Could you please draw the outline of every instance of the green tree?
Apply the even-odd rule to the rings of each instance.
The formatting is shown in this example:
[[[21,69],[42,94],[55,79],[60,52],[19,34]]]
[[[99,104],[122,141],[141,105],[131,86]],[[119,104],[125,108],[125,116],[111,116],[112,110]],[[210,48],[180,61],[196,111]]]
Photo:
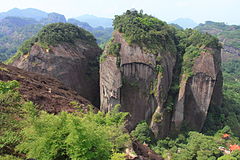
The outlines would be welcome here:
[[[39,116],[35,116],[37,114],[32,114],[33,116],[28,116],[26,121],[27,127],[24,128],[22,133],[24,138],[24,141],[16,147],[21,151],[27,154],[27,157],[31,158],[35,158],[40,160],[77,159],[89,160],[96,159],[102,160],[109,159],[113,153],[120,152],[125,146],[129,139],[129,136],[125,133],[123,133],[123,127],[125,120],[126,113],[120,113],[115,111],[106,114],[99,112],[96,114],[92,112],[86,114],[82,113],[74,114],[63,112],[57,115],[49,114],[45,112],[41,112]]]
[[[154,135],[153,133],[146,122],[144,121],[143,121],[139,123],[136,127],[131,133],[132,136],[136,138],[136,139],[142,143],[146,143],[150,144],[150,143],[154,142]]]

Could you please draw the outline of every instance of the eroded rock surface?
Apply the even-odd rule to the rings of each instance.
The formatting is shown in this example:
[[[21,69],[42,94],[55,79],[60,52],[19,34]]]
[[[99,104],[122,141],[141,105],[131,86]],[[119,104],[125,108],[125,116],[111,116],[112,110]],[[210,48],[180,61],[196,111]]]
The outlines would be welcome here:
[[[204,123],[210,106],[221,105],[222,75],[220,67],[221,65],[221,49],[205,48],[194,61],[192,68],[193,76],[188,76],[181,73],[181,54],[171,52],[167,50],[158,52],[158,54],[153,54],[145,52],[142,48],[135,44],[129,45],[125,40],[121,32],[115,31],[113,35],[113,43],[119,43],[121,47],[118,55],[113,55],[103,52],[106,56],[100,65],[100,84],[101,106],[101,110],[108,111],[112,109],[117,104],[121,104],[120,111],[130,112],[127,129],[133,130],[137,124],[143,120],[147,121],[156,137],[165,137],[177,133],[180,129],[186,125],[192,129],[200,131]],[[170,88],[172,87],[174,77],[176,82],[176,75],[180,78],[179,87],[176,95],[172,95]],[[169,105],[169,98],[171,101]]]
[[[161,114],[163,109],[163,105],[166,100],[168,91],[171,84],[172,78],[172,73],[175,63],[175,54],[168,52],[161,52],[157,55],[152,55],[154,54],[144,52],[138,45],[129,46],[122,36],[122,34],[118,32],[114,32],[114,42],[121,44],[121,48],[118,57],[109,55],[100,65],[100,73],[101,107],[102,110],[107,111],[111,110],[116,104],[121,104],[120,111],[125,111],[130,113],[128,128],[131,130],[141,121],[145,120],[152,124],[155,131],[156,129],[156,134],[160,134],[159,131],[159,126],[165,121],[161,119],[157,120],[153,118],[153,114]],[[155,70],[157,66],[162,67],[163,70],[159,72]],[[161,60],[157,61],[155,57],[160,57]]]
[[[172,121],[172,128],[179,130],[184,125],[188,126],[189,128],[194,130],[201,131],[207,115],[210,104],[217,106],[221,105],[222,99],[221,91],[222,85],[222,75],[220,67],[221,67],[221,54],[219,50],[208,48],[206,52],[202,52],[200,56],[196,59],[193,66],[193,70],[194,76],[187,78],[183,75],[180,87],[179,95],[178,100],[176,104],[174,113]],[[219,98],[213,98],[217,96]]]
[[[49,49],[45,49],[36,44],[31,47],[30,53],[22,56],[13,62],[11,65],[23,69],[27,71],[39,73],[52,76],[56,78],[62,82],[68,87],[74,90],[97,106],[99,105],[99,81],[98,62],[97,57],[100,55],[101,51],[96,44],[90,44],[80,40],[78,40],[73,43],[75,44],[63,43],[59,44],[55,46],[50,46]]]

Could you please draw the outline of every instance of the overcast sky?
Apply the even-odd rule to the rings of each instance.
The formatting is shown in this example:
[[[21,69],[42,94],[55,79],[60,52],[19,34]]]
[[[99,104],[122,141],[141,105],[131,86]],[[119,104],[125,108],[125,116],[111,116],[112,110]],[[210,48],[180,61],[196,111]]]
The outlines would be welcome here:
[[[190,18],[199,23],[207,20],[211,20],[221,22],[225,22],[229,24],[240,24],[240,0],[0,0],[0,12],[3,12],[13,8],[36,8],[48,12],[55,12],[63,14],[68,18],[75,17],[85,14],[90,14],[95,15],[101,17],[107,17],[111,18],[115,16],[114,15],[123,13],[128,9],[134,8],[140,10],[141,8],[145,12],[152,15],[157,17],[162,20],[169,21],[174,20],[178,18]]]

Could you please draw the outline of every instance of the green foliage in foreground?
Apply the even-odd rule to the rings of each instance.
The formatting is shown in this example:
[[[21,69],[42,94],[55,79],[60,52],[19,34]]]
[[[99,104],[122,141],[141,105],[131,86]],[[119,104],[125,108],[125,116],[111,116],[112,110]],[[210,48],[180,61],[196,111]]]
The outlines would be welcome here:
[[[17,120],[21,115],[21,108],[25,104],[23,104],[19,93],[15,90],[19,85],[18,81],[14,81],[6,82],[0,81],[0,116],[0,155],[2,155],[10,153],[14,154],[15,153],[14,148],[20,141],[21,139],[20,133],[16,132],[20,130],[20,124],[18,120]]]
[[[80,113],[71,114],[69,113],[63,112],[57,115],[49,114],[45,112],[41,112],[38,116],[27,116],[26,125],[22,132],[24,139],[22,143],[17,146],[18,150],[26,153],[28,158],[35,158],[40,160],[77,159],[75,160],[81,159],[90,160],[94,159],[105,160],[110,158],[112,154],[120,151],[127,146],[125,146],[129,139],[129,136],[123,132],[125,118],[127,114],[122,112],[121,113],[115,110],[106,114],[99,112],[96,114],[92,112],[86,114]]]
[[[131,133],[132,136],[136,138],[139,142],[143,143],[147,143],[149,144],[154,142],[154,135],[153,133],[146,122],[144,120],[142,123],[141,121]]]
[[[0,111],[0,159],[7,160],[19,160],[18,156],[23,155],[19,153],[25,153],[28,158],[35,158],[41,160],[77,159],[90,160],[96,159],[103,160],[111,159],[114,160],[123,160],[124,154],[120,153],[129,145],[129,135],[124,132],[124,128],[125,118],[128,114],[124,112],[118,112],[118,106],[112,111],[106,114],[102,112],[94,113],[92,110],[87,113],[82,113],[81,110],[72,114],[70,113],[62,112],[57,115],[49,114],[43,111],[37,111],[36,107],[33,103],[24,101],[17,90],[15,90],[19,85],[18,81],[1,82],[0,83],[0,102],[1,106]]]

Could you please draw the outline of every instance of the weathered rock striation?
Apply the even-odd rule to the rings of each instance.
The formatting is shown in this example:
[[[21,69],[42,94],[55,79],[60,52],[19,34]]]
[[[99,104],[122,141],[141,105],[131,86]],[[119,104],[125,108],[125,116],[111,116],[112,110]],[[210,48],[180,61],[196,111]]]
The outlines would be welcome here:
[[[121,111],[129,112],[131,116],[130,115],[128,127],[131,130],[141,121],[145,120],[152,124],[153,128],[158,132],[160,128],[156,126],[160,125],[164,125],[167,123],[163,123],[165,116],[162,115],[164,111],[164,104],[167,98],[168,92],[171,85],[172,79],[173,70],[175,65],[176,60],[176,56],[174,53],[166,52],[161,52],[157,55],[150,54],[145,52],[137,45],[130,46],[124,39],[121,33],[117,32],[114,32],[113,36],[114,41],[121,44],[121,48],[119,54],[119,58],[111,55],[106,58],[100,65],[100,85],[101,105],[101,109],[105,111],[109,111],[117,104],[121,104]],[[156,71],[157,65],[162,67],[163,71],[159,72]],[[156,61],[156,57],[162,57],[159,62]],[[120,66],[118,66],[118,59],[120,59]]]
[[[180,85],[180,89],[178,98],[172,120],[172,129],[180,130],[183,124],[194,130],[201,131],[207,115],[210,106],[214,107],[220,106],[222,102],[222,97],[221,93],[222,85],[221,59],[221,51],[218,49],[207,48],[205,52],[201,52],[201,55],[195,59],[194,64],[192,68],[194,75],[188,78],[182,78]]]
[[[209,107],[220,106],[222,97],[221,93],[222,89],[221,54],[221,48],[217,40],[209,35],[204,35],[196,31],[191,30],[183,31],[173,31],[168,28],[167,24],[161,24],[165,27],[156,28],[157,31],[153,31],[148,35],[148,31],[150,23],[162,23],[155,19],[134,11],[128,11],[121,17],[120,15],[115,22],[115,31],[111,42],[106,46],[100,61],[100,86],[101,110],[108,112],[117,104],[121,105],[120,110],[125,111],[130,113],[127,128],[130,130],[134,129],[139,122],[143,121],[147,121],[156,137],[163,137],[173,135],[180,131],[182,127],[187,127],[191,129],[200,131],[205,121]],[[156,33],[156,37],[159,36],[158,30],[165,36],[164,40],[160,43],[156,42],[160,47],[155,47],[154,52],[145,47],[148,41],[135,38],[130,44],[129,40],[136,35],[131,35],[125,29],[131,25],[137,25],[137,23],[142,23],[138,26],[141,33],[145,28],[145,37],[150,35]],[[128,18],[136,23],[124,25],[124,22]],[[137,33],[137,29],[131,32]],[[184,36],[177,36],[184,33]],[[150,22],[146,22],[148,17]]]
[[[101,52],[101,49],[97,46],[96,42],[89,42],[83,39],[78,38],[73,40],[71,43],[67,42],[59,42],[53,45],[48,45],[48,47],[43,47],[39,42],[35,42],[30,49],[29,53],[21,55],[21,56],[13,61],[10,65],[23,69],[27,71],[39,73],[52,76],[56,78],[62,82],[68,87],[78,92],[82,96],[92,102],[95,106],[99,106],[99,71],[98,73],[99,64],[97,59]],[[64,23],[59,25],[65,25]]]

